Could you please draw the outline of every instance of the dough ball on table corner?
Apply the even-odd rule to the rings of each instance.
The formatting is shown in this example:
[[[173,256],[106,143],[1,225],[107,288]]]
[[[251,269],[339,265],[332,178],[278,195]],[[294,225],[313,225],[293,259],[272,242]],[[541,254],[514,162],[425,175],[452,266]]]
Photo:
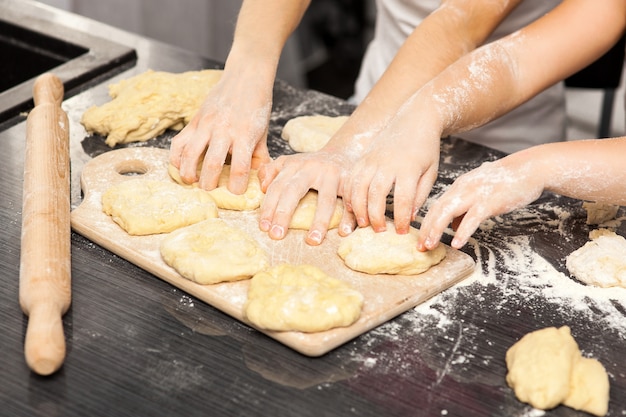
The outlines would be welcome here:
[[[224,165],[219,178],[217,187],[210,191],[204,191],[214,199],[218,207],[224,209],[242,211],[254,210],[259,207],[264,196],[262,192],[257,170],[251,169],[246,190],[243,194],[239,195],[232,193],[227,189],[230,173],[230,165]],[[178,170],[174,165],[170,164],[168,168],[168,172],[171,178],[178,184],[188,187],[198,188],[200,183],[187,184],[183,181]],[[200,160],[197,170],[197,175],[200,175],[202,164]]]
[[[160,246],[160,252],[165,263],[172,267],[183,277],[200,284],[213,284],[248,279],[266,268],[270,265],[268,254],[261,248],[255,240],[242,230],[228,224],[220,219],[210,219],[175,231],[165,237]]]
[[[214,69],[176,73],[149,70],[109,86],[109,94],[112,100],[100,106],[93,106],[86,110],[81,119],[81,123],[89,134],[95,133],[106,137],[106,144],[113,147],[119,144],[149,140],[161,134],[168,129],[180,130],[188,123],[198,110],[210,90],[221,78],[222,70]]]
[[[554,408],[561,404],[599,416],[603,416],[608,412],[609,394],[609,381],[607,373],[601,363],[595,359],[583,357],[567,325],[559,328],[549,327],[526,334],[520,340],[510,347],[506,354],[506,363],[508,370],[505,381],[514,391],[518,399],[538,409],[546,410]]]
[[[208,195],[200,190],[183,188],[172,182],[152,180],[139,178],[125,181],[110,187],[102,195],[102,208],[104,213],[112,217],[112,219],[130,235],[147,235],[165,233],[193,224],[206,219],[218,217],[217,207],[213,199]]]
[[[289,120],[285,125],[280,136],[288,142],[291,148],[297,152],[314,152],[320,150],[341,127],[347,120],[350,116],[337,116],[312,115],[308,116],[299,116]]]
[[[612,231],[607,229],[598,229],[590,232],[590,236],[591,240],[584,245],[567,256],[566,261],[566,266],[569,272],[578,280],[586,284],[601,287],[613,287],[617,286],[626,288],[626,239]]]
[[[252,324],[262,329],[277,331],[319,332],[338,327],[346,327],[357,321],[361,313],[364,298],[362,294],[343,281],[328,275],[320,269],[311,265],[293,265],[285,263],[258,273],[251,279],[245,309],[245,315]]]
[[[394,224],[388,220],[386,231],[376,233],[371,226],[359,228],[341,240],[337,253],[344,261],[346,265],[353,270],[370,274],[385,274],[412,275],[421,274],[442,261],[446,255],[446,247],[441,244],[431,251],[422,252],[417,250],[417,240],[419,231],[411,226],[408,234],[400,234],[396,233]]]

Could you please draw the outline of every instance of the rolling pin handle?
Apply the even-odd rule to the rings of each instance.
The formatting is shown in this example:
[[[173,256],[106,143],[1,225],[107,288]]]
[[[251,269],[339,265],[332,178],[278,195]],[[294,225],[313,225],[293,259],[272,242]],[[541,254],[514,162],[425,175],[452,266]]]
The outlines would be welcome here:
[[[29,321],[26,333],[24,348],[26,361],[29,367],[38,374],[45,376],[52,374],[60,368],[64,361],[66,350],[65,338],[62,320],[57,309],[44,304],[41,308],[33,308],[29,313]]]
[[[53,74],[49,73],[45,73],[36,78],[33,88],[33,99],[36,106],[46,103],[53,104],[60,106],[63,100],[64,90],[63,84],[59,78]]]

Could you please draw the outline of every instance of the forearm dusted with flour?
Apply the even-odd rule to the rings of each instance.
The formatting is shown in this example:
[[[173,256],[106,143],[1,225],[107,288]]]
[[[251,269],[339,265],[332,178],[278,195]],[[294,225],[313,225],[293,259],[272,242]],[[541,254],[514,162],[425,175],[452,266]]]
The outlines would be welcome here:
[[[447,0],[418,26],[414,30],[404,43],[386,70],[343,127],[328,144],[327,150],[334,152],[347,148],[365,148],[396,113],[409,97],[461,57],[481,45],[493,31],[522,0],[509,1],[485,0],[470,2],[459,0]]]
[[[441,114],[443,135],[449,135],[465,131],[484,124],[515,108],[551,85],[567,77],[592,62],[613,46],[623,32],[626,20],[626,3],[621,0],[608,0],[600,5],[592,0],[565,0],[550,13],[519,31],[468,54],[452,65],[419,92],[417,101],[425,101]]]

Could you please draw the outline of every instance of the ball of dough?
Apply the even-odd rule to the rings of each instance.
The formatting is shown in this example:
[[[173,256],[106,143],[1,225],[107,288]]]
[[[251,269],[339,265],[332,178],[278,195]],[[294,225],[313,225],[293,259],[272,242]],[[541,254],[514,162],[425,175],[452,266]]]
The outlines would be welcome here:
[[[310,190],[299,202],[295,210],[288,228],[295,229],[309,230],[313,221],[317,207],[318,192],[314,190]],[[342,199],[337,197],[335,208],[329,223],[328,228],[330,229],[338,227],[342,217],[344,208]]]
[[[269,266],[269,258],[267,254],[258,244],[255,240],[242,230],[229,225],[220,219],[211,219],[174,231],[163,239],[160,249],[163,260],[172,267],[182,276],[200,284],[213,284],[221,282],[247,279]]]
[[[572,336],[568,325],[559,328],[553,327],[546,328],[529,333],[524,336],[506,352],[506,361],[508,372],[506,378],[507,383],[515,392],[518,399],[540,409],[550,409],[560,404],[600,416],[607,414],[609,399],[609,381],[607,373],[601,363],[591,358],[583,358],[576,342]]]
[[[371,226],[357,229],[348,236],[343,238],[338,248],[338,254],[350,269],[371,274],[387,274],[414,275],[422,273],[443,260],[446,255],[446,248],[441,244],[431,251],[422,252],[417,250],[418,229],[411,227],[408,234],[396,234],[394,223],[388,222],[386,231],[375,233]]]
[[[203,191],[195,189],[187,189],[171,182],[165,181],[148,180],[139,178],[122,182],[107,189],[102,196],[102,210],[108,215],[130,235],[145,235],[171,232],[176,229],[218,216],[217,208],[212,198]]]
[[[161,134],[168,128],[179,130],[187,124],[199,109],[209,91],[219,80],[223,70],[208,69],[200,71],[190,71],[182,73],[173,73],[149,70],[143,73],[109,86],[109,94],[112,98],[111,102],[89,108],[82,116],[81,121],[87,132],[107,136],[106,143],[112,147],[119,143],[126,143],[151,139]]]
[[[333,328],[348,326],[354,323],[360,315],[363,303],[363,295],[341,280],[331,277],[316,267],[309,265],[299,265],[281,264],[268,270],[258,273],[251,279],[245,311],[248,320],[259,328],[278,331],[320,332]]]
[[[300,116],[289,120],[285,125],[280,136],[284,139],[287,140],[291,148],[297,152],[314,152],[320,150],[348,119],[348,116],[334,116],[315,115],[311,116]]]
[[[605,287],[621,286],[626,288],[626,239],[609,230],[602,229],[592,235],[592,240],[586,243],[585,245],[568,255],[566,259],[566,266],[570,273],[578,280],[590,285]]]
[[[224,209],[244,211],[242,210],[253,210],[259,207],[264,196],[262,192],[257,170],[250,170],[247,189],[244,193],[240,195],[230,192],[227,187],[230,174],[230,165],[224,165],[218,181],[217,187],[210,191],[206,191],[215,201],[218,207]],[[176,182],[184,186],[188,186],[199,187],[198,182],[189,185],[183,182],[178,169],[174,165],[170,164],[168,170],[170,177]],[[197,175],[199,176],[201,171],[202,161],[198,165]]]
[[[540,409],[548,409],[556,407],[569,395],[569,385],[573,362],[579,359],[580,355],[577,343],[571,335],[569,327],[564,326],[558,329],[554,327],[547,328],[526,334],[506,352],[506,361],[508,372],[506,378],[507,383],[515,392],[518,399]]]

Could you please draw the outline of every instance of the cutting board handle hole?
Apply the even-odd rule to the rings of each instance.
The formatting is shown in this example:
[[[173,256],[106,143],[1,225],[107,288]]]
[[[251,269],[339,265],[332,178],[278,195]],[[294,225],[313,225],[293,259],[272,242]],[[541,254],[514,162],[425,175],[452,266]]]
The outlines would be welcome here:
[[[137,160],[125,160],[116,165],[115,169],[118,174],[125,176],[137,176],[144,175],[149,172],[149,168],[145,161]]]

